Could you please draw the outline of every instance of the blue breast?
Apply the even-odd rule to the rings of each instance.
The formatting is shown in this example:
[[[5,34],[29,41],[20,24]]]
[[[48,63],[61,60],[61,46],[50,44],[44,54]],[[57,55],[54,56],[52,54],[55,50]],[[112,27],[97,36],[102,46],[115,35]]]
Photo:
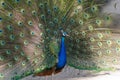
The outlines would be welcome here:
[[[61,39],[61,43],[60,50],[58,56],[58,62],[56,68],[59,69],[63,68],[65,66],[66,62],[66,52],[65,41],[65,37],[62,37]]]

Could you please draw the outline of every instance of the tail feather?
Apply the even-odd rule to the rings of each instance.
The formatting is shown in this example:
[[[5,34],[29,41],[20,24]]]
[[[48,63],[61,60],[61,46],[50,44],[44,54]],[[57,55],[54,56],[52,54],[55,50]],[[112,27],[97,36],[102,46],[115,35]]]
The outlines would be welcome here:
[[[111,26],[114,22],[111,17],[111,14],[105,14],[101,13],[101,6],[105,5],[106,0],[51,0],[1,0],[0,3],[0,79],[8,80],[13,79],[20,79],[31,74],[35,74],[40,72],[43,71],[47,72],[46,71],[45,69],[52,69],[52,71],[55,71],[52,67],[56,65],[58,56],[60,37],[61,39],[61,30],[65,31],[69,36],[68,36],[66,40],[68,61],[67,61],[70,66],[81,69],[95,69],[108,68],[112,69],[117,67],[118,64],[119,66],[119,30],[112,27]],[[44,73],[41,73],[37,75],[40,75]],[[47,74],[52,73],[51,71]]]

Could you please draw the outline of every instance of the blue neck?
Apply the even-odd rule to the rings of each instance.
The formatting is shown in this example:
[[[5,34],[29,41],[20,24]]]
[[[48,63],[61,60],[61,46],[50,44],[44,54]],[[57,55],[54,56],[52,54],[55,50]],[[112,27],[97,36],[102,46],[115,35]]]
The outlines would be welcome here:
[[[62,37],[61,39],[61,43],[60,50],[58,56],[57,70],[58,69],[60,69],[64,67],[66,63],[66,52],[65,41],[65,37]]]

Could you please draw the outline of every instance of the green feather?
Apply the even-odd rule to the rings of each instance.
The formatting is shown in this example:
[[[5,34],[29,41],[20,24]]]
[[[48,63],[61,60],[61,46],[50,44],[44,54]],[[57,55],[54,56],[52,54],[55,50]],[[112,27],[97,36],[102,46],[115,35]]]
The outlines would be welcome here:
[[[61,30],[65,31],[68,35],[66,38],[67,60],[68,65],[78,69],[100,70],[110,70],[117,69],[117,67],[116,66],[120,64],[120,43],[119,30],[116,30],[110,27],[109,26],[114,22],[112,18],[111,19],[111,14],[105,14],[101,12],[101,10],[102,6],[106,4],[105,0],[69,0],[0,0],[0,80],[19,80],[24,77],[41,72],[56,65],[58,56],[59,48],[60,47],[59,43],[62,36],[61,34]]]

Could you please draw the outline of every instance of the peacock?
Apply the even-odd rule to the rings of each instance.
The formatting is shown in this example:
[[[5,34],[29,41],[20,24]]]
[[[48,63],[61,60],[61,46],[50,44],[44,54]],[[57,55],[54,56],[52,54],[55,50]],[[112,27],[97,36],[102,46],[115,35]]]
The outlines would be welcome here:
[[[107,13],[101,13],[102,7],[106,4],[107,0],[0,0],[0,80],[19,80],[25,77],[33,74],[35,76],[44,76],[53,74],[60,72],[64,67],[67,64],[72,67],[79,69],[90,70],[99,70],[97,71],[106,70],[115,70],[120,68],[120,38],[119,29],[115,29],[115,28],[110,26],[114,22],[111,14]]]

